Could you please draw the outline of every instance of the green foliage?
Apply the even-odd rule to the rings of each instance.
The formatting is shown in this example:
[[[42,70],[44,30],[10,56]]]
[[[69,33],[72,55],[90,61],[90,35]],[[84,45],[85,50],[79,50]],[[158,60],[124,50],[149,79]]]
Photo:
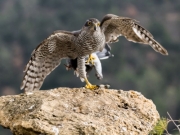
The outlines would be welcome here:
[[[179,135],[180,133],[180,120],[176,120],[172,119],[171,115],[167,112],[169,118],[167,119],[168,118],[163,118],[159,119],[159,120],[156,125],[155,125],[153,129],[149,134],[150,135],[165,135],[163,134],[168,135]],[[169,132],[168,129],[169,129],[168,127],[172,126],[173,123],[173,126],[176,128],[174,129]]]
[[[150,133],[150,135],[162,135],[163,134],[166,129],[167,131],[168,120],[165,118],[161,118],[157,123],[154,128]]]

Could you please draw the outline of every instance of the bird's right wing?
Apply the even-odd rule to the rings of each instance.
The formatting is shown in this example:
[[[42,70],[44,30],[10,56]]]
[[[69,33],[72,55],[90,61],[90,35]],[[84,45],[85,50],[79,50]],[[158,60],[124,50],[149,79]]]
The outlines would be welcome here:
[[[151,46],[155,51],[160,53],[164,55],[168,55],[168,53],[166,49],[155,40],[150,32],[137,23],[137,21],[133,19],[125,17],[121,17],[116,15],[111,14],[107,14],[102,20],[100,26],[105,35],[106,39],[106,43],[116,42],[118,37],[120,36],[124,36],[127,40],[138,43],[147,44]]]
[[[24,71],[25,72],[23,80],[21,85],[21,89],[23,89],[26,91],[39,90],[43,83],[43,82],[47,75],[51,73],[60,63],[62,58],[70,56],[71,57],[75,57],[76,53],[75,48],[73,43],[73,39],[75,35],[73,33],[65,31],[57,31],[52,34],[46,39],[39,44],[36,49],[32,52],[31,57]]]

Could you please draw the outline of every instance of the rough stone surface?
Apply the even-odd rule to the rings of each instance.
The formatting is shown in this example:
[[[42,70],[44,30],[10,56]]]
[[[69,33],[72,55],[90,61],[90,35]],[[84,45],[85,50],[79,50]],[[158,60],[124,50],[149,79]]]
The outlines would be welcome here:
[[[51,90],[43,91],[35,91],[31,93],[26,93],[18,95],[8,96],[4,96],[0,97],[0,125],[10,129],[16,135],[148,135],[149,131],[153,128],[159,118],[159,115],[157,111],[155,106],[152,101],[147,99],[141,94],[137,92],[133,91],[128,91],[107,89],[101,89],[93,91],[87,89],[79,88],[59,88]]]

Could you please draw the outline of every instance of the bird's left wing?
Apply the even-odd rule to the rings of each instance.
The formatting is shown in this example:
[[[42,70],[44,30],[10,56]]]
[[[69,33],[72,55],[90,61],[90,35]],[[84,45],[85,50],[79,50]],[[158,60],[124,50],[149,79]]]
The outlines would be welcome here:
[[[138,24],[136,20],[130,18],[117,16],[118,15],[108,14],[102,19],[100,26],[105,35],[106,39],[106,43],[108,43],[117,42],[117,38],[120,36],[124,36],[127,40],[134,42],[150,45],[155,51],[160,53],[164,55],[168,55],[168,53],[166,49],[155,40],[154,39],[151,33],[144,28],[140,25]]]
[[[23,88],[26,92],[27,91],[39,90],[43,82],[47,75],[51,73],[60,63],[62,58],[67,57],[72,55],[76,52],[74,49],[72,40],[75,35],[73,33],[65,31],[57,31],[52,34],[46,39],[39,44],[36,49],[32,52],[31,57],[24,71],[25,72],[21,87],[22,90]]]

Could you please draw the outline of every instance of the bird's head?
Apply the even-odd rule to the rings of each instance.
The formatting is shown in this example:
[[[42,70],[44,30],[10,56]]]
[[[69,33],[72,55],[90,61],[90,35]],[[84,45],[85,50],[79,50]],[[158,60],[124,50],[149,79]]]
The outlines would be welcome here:
[[[87,20],[84,26],[84,28],[90,30],[94,32],[95,31],[101,30],[100,29],[100,24],[99,20],[98,20],[94,18],[91,18]]]

